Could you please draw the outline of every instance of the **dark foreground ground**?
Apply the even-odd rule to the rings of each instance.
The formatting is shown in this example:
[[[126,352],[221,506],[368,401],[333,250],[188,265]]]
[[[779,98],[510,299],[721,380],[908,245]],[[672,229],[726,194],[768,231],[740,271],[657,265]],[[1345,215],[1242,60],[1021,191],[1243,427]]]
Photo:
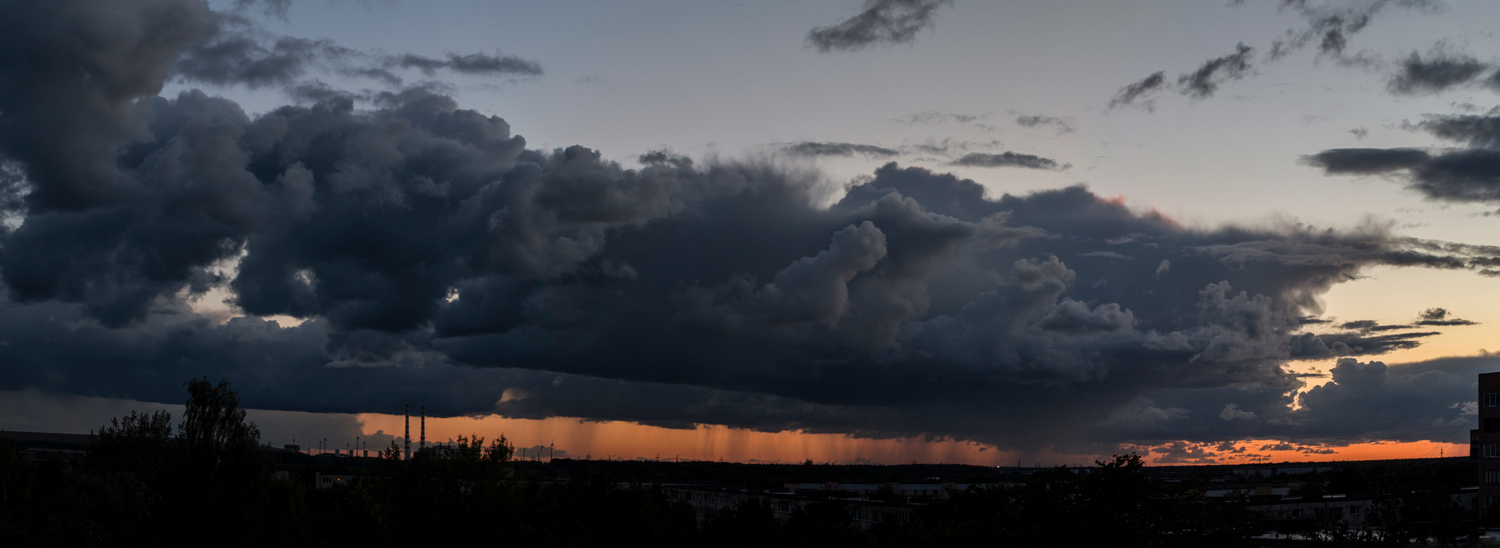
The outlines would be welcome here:
[[[569,460],[518,460],[504,439],[459,438],[458,444],[420,452],[407,461],[394,446],[374,458],[315,456],[263,447],[226,382],[190,381],[187,407],[179,423],[165,413],[120,417],[91,436],[0,434],[0,547],[59,546],[316,546],[405,547],[441,543],[457,546],[592,546],[647,543],[651,546],[1216,546],[1478,544],[1482,525],[1474,508],[1476,465],[1466,458],[1235,467],[1145,467],[1137,456],[1125,455],[1085,468],[995,468],[944,464],[858,465]]]
[[[1091,468],[995,468],[946,464],[858,465],[556,460],[548,462],[514,460],[508,446],[474,439],[403,462],[394,451],[381,458],[317,456],[176,435],[141,418],[131,429],[105,433],[78,448],[0,440],[0,546],[405,546],[436,541],[475,546],[508,545],[593,546],[629,540],[663,546],[907,546],[940,543],[973,543],[1027,546],[1164,546],[1399,545],[1422,537],[1461,546],[1475,541],[1478,531],[1472,510],[1452,502],[1452,494],[1474,483],[1474,465],[1466,459],[1338,463],[1300,474],[1256,474],[1229,467],[1143,467],[1138,459],[1127,455]],[[1378,516],[1367,516],[1368,525],[1353,529],[1329,517],[1278,518],[1255,511],[1267,496],[1255,494],[1281,488],[1280,498],[1365,497]],[[706,493],[734,493],[741,503],[709,505],[667,496],[684,486]],[[860,524],[852,516],[871,503],[904,511],[902,518]],[[885,486],[945,485],[937,495],[903,496]],[[777,500],[804,501],[790,512],[777,512]],[[1294,542],[1269,538],[1289,535],[1313,540]],[[335,486],[319,483],[324,478],[339,478]],[[877,491],[848,491],[877,484]]]

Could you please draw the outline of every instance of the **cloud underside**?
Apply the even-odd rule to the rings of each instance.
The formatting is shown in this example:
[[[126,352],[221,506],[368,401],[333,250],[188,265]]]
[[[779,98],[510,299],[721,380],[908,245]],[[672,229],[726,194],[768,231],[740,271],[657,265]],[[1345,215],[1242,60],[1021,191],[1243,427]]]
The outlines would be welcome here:
[[[464,108],[424,87],[372,95],[366,103],[338,93],[252,117],[230,100],[190,90],[170,99],[155,96],[187,55],[218,37],[217,17],[198,2],[107,2],[121,17],[86,17],[107,3],[78,0],[69,10],[46,3],[0,3],[0,52],[0,204],[17,224],[0,224],[0,387],[161,402],[179,401],[181,380],[201,376],[231,378],[249,407],[324,412],[392,412],[400,402],[424,402],[439,415],[498,412],[517,417],[567,416],[676,426],[709,423],[761,429],[946,436],[1024,448],[1057,447],[1089,452],[1137,439],[1411,438],[1433,435],[1454,401],[1414,398],[1401,422],[1361,421],[1325,402],[1387,396],[1434,380],[1363,361],[1334,368],[1334,384],[1308,392],[1294,412],[1291,397],[1304,381],[1283,366],[1292,361],[1371,356],[1414,347],[1436,331],[1307,330],[1321,294],[1375,264],[1482,272],[1500,262],[1498,249],[1401,237],[1378,227],[1345,232],[1290,225],[1186,229],[1161,214],[1134,212],[1081,186],[991,197],[973,180],[890,162],[822,207],[831,189],[815,174],[766,162],[694,161],[667,151],[647,153],[629,169],[584,146],[535,151],[503,119]],[[220,323],[191,311],[190,303],[211,292],[225,292],[244,316]],[[1051,159],[1011,153],[975,156],[971,165],[1056,169]],[[309,320],[289,328],[262,318],[280,314]],[[69,28],[90,39],[66,40],[46,28]],[[812,143],[812,149],[842,151],[839,143]],[[1455,321],[1430,310],[1425,321]]]

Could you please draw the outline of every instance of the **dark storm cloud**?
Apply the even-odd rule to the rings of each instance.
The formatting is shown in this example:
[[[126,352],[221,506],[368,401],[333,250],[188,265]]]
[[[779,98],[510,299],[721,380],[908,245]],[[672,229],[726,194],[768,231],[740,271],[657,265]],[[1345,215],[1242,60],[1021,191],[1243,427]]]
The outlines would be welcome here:
[[[1468,56],[1436,56],[1423,60],[1418,53],[1413,52],[1408,58],[1401,63],[1399,72],[1390,80],[1389,87],[1393,93],[1408,95],[1437,92],[1474,81],[1490,67],[1486,64]]]
[[[1059,164],[1054,160],[1038,156],[1007,151],[1002,153],[995,154],[981,153],[970,153],[953,161],[954,165],[974,167],[1018,167],[1034,169],[1052,170],[1059,169]]]
[[[1500,202],[1500,151],[1481,148],[1473,148],[1433,155],[1414,149],[1330,149],[1303,159],[1307,164],[1323,168],[1328,175],[1350,174],[1359,175],[1394,174],[1405,178],[1409,183],[1408,187],[1434,200],[1461,202]]]
[[[1193,98],[1206,98],[1212,96],[1223,83],[1243,78],[1252,69],[1251,60],[1254,49],[1239,43],[1234,53],[1209,60],[1194,71],[1180,76],[1178,82],[1181,93]]]
[[[234,0],[234,7],[238,10],[246,9],[260,4],[265,13],[285,19],[291,5],[291,0]]]
[[[835,25],[813,28],[807,35],[806,40],[821,52],[838,51],[855,51],[874,45],[908,43],[914,41],[917,33],[932,26],[935,13],[940,7],[951,4],[951,0],[866,0],[858,14]]]
[[[1166,86],[1165,72],[1159,71],[1148,76],[1140,81],[1127,85],[1118,91],[1108,104],[1110,108],[1124,106],[1139,105],[1149,109],[1151,105],[1151,99],[1154,94]]]
[[[174,66],[177,75],[189,80],[222,86],[240,84],[251,88],[288,86],[294,83],[310,69],[320,63],[334,64],[347,62],[358,56],[358,52],[341,47],[328,40],[312,40],[290,37],[261,39],[248,32],[232,32],[222,32],[214,39],[187,53]],[[224,16],[221,25],[229,24],[231,19]],[[399,81],[392,73],[384,79]],[[248,24],[242,21],[238,26]]]
[[[1385,149],[1351,148],[1349,149],[1329,149],[1304,159],[1308,164],[1323,168],[1327,174],[1345,174],[1366,175],[1386,173],[1421,166],[1430,160],[1430,155],[1424,151],[1415,149]]]
[[[1413,183],[1412,187],[1433,199],[1464,202],[1492,202],[1500,200],[1500,151],[1476,149],[1444,154],[1435,158],[1427,164],[1412,172]]]
[[[677,154],[669,150],[664,150],[649,151],[637,157],[637,161],[642,164],[650,165],[655,164],[665,164],[682,168],[691,167],[694,163],[689,157]]]
[[[1298,397],[1300,408],[1296,416],[1302,423],[1298,428],[1307,436],[1345,440],[1366,439],[1453,441],[1445,438],[1458,429],[1466,429],[1476,412],[1472,405],[1476,396],[1475,378],[1478,373],[1493,371],[1500,363],[1492,358],[1450,358],[1390,367],[1379,361],[1363,362],[1345,357],[1331,370],[1333,382],[1311,389]]]
[[[819,142],[803,141],[785,146],[783,150],[793,155],[802,156],[826,156],[849,157],[857,154],[872,157],[890,157],[900,153],[895,150],[872,145],[835,142]]]
[[[1134,211],[1081,186],[992,197],[975,181],[891,162],[840,194],[817,173],[764,161],[696,163],[667,151],[647,152],[629,169],[584,146],[531,150],[503,119],[460,108],[453,99],[426,87],[356,96],[311,85],[304,103],[249,117],[234,102],[195,91],[156,97],[175,64],[214,33],[216,17],[196,3],[0,3],[0,181],[17,228],[0,233],[0,389],[179,402],[183,378],[231,377],[248,407],[325,412],[395,412],[399,403],[425,401],[437,415],[496,412],[519,417],[563,416],[687,427],[697,423],[880,436],[934,434],[1029,449],[1107,451],[1116,443],[1173,436],[1201,441],[1332,434],[1300,430],[1289,406],[1303,379],[1282,366],[1291,361],[1377,354],[1415,346],[1433,333],[1305,332],[1305,318],[1320,312],[1319,295],[1377,265],[1484,271],[1500,266],[1500,249],[1399,237],[1383,226],[1336,230],[1297,225],[1186,228],[1156,211]],[[219,324],[188,309],[190,299],[214,289],[228,291],[244,316]],[[275,314],[307,319],[291,329],[261,318]],[[1012,153],[992,156],[1009,165],[1046,160]]]
[[[1436,116],[1417,124],[1416,128],[1426,131],[1437,137],[1447,140],[1465,143],[1474,148],[1496,149],[1500,147],[1500,116],[1486,114],[1484,115],[1458,115]]]

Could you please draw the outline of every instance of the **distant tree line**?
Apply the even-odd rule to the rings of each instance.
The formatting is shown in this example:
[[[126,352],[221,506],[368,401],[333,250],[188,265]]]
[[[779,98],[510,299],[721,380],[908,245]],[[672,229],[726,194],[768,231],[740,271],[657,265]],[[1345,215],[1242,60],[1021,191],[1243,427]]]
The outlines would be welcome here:
[[[355,483],[317,490],[309,472],[278,480],[270,451],[260,445],[258,428],[248,423],[229,382],[187,381],[188,400],[182,420],[174,425],[169,413],[133,414],[113,420],[98,432],[82,465],[70,468],[56,461],[25,462],[14,445],[0,444],[0,546],[162,546],[411,546],[435,541],[473,546],[600,546],[627,541],[655,546],[910,546],[935,545],[1094,546],[1258,546],[1250,537],[1259,518],[1240,502],[1207,499],[1205,482],[1162,483],[1149,477],[1137,455],[1117,456],[1085,475],[1060,467],[1029,474],[1023,485],[974,487],[918,508],[905,522],[879,522],[865,532],[852,527],[848,510],[836,500],[809,505],[778,522],[768,502],[756,499],[707,517],[701,527],[693,509],[655,489],[626,484],[601,467],[580,466],[564,478],[543,478],[512,461],[514,448],[502,437],[487,444],[482,437],[463,437],[443,451],[420,452],[407,462],[394,444]],[[1473,539],[1441,487],[1463,481],[1460,467],[1433,470],[1343,470],[1310,476],[1298,493],[1311,498],[1326,492],[1375,493],[1374,529],[1353,531],[1333,520],[1315,524],[1305,533],[1324,545],[1401,545],[1423,536],[1449,544]],[[797,472],[797,481],[834,481],[837,468],[807,464]]]

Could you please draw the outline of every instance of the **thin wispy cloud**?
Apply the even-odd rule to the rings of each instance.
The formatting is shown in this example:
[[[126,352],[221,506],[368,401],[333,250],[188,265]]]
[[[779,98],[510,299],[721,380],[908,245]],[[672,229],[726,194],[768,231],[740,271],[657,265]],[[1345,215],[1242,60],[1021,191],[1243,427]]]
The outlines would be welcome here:
[[[951,4],[953,0],[866,0],[859,13],[837,24],[815,28],[809,31],[806,37],[808,43],[823,53],[834,51],[857,51],[871,46],[910,43],[914,41],[919,33],[933,26],[937,10]]]

